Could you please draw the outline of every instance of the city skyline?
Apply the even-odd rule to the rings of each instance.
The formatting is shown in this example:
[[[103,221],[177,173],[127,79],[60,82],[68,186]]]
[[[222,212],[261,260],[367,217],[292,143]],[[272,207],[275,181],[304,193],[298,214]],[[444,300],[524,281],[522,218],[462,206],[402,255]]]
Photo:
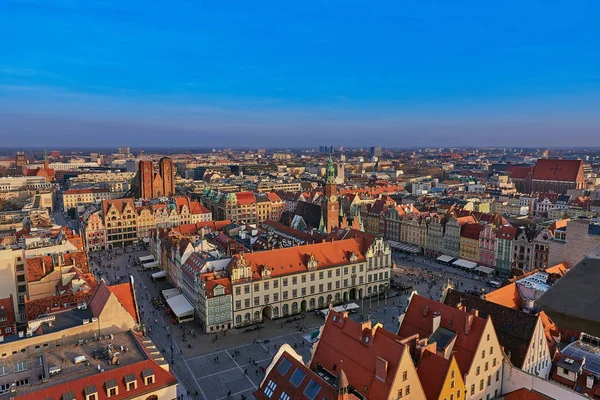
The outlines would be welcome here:
[[[24,136],[43,147],[63,141],[74,147],[105,145],[112,142],[130,146],[175,147],[302,147],[325,142],[354,147],[376,144],[388,147],[540,147],[558,147],[590,142],[598,135],[600,120],[595,111],[600,103],[598,4],[584,1],[561,4],[506,2],[500,10],[472,1],[461,6],[427,3],[406,6],[387,1],[369,9],[358,3],[332,2],[298,6],[277,3],[210,5],[177,2],[168,6],[135,2],[124,5],[93,3],[74,5],[69,2],[10,2],[0,15],[1,29],[12,40],[0,43],[0,119],[5,147],[21,146]]]

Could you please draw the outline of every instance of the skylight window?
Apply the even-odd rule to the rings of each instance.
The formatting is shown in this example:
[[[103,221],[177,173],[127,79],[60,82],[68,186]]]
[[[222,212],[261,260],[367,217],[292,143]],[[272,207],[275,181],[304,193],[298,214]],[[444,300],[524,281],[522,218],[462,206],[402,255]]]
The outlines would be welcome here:
[[[316,396],[319,392],[322,386],[313,380],[311,380],[304,391],[304,393],[310,400],[314,400]]]
[[[279,399],[280,400],[290,400],[290,396],[285,392],[281,392]]]
[[[285,376],[289,370],[289,369],[291,366],[291,362],[288,360],[284,358],[282,360],[277,368],[277,370],[281,375]]]
[[[267,385],[264,390],[265,395],[269,398],[271,398],[277,386],[277,384],[271,380],[270,379]]]
[[[306,374],[303,370],[299,369],[296,369],[292,375],[290,379],[290,381],[295,387],[299,387],[299,386],[303,380],[305,378]]]

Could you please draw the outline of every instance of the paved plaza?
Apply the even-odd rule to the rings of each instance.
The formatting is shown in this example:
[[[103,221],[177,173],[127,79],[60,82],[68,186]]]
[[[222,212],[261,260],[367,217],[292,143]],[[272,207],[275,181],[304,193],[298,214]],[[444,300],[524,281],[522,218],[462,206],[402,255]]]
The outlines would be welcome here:
[[[133,265],[137,257],[148,255],[146,250],[138,247],[91,253],[90,268],[98,278],[103,278],[112,284],[127,281],[129,275],[133,275],[142,322],[151,338],[168,361],[172,362],[172,371],[181,383],[181,394],[186,398],[207,400],[252,398],[251,394],[258,386],[264,375],[264,370],[281,344],[287,343],[296,348],[306,363],[309,359],[311,344],[303,338],[320,328],[324,322],[324,317],[308,311],[302,320],[287,323],[285,318],[273,321],[265,320],[263,330],[248,332],[235,329],[219,334],[203,334],[197,322],[190,322],[184,325],[173,325],[169,316],[155,309],[151,302],[152,298],[160,295],[160,291],[171,286],[166,282],[153,283],[151,279],[152,270],[147,271]],[[479,290],[488,286],[481,279],[418,257],[394,257],[395,264],[394,279],[405,286],[411,286],[422,295],[438,299],[448,279],[461,288]],[[410,291],[399,292],[391,290],[386,297],[354,300],[359,307],[350,317],[359,322],[370,318],[373,323],[381,323],[386,330],[396,333],[398,329],[398,316],[404,311]],[[302,333],[295,324],[303,325],[307,328]],[[191,328],[197,331],[196,338],[188,333]]]

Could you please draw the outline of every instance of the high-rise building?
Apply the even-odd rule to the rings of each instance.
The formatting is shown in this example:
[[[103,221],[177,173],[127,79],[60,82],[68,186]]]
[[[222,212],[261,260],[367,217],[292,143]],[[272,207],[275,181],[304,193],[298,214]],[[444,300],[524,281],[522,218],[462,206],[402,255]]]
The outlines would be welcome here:
[[[381,157],[382,155],[382,148],[379,146],[375,146],[377,147],[370,147],[370,157]]]

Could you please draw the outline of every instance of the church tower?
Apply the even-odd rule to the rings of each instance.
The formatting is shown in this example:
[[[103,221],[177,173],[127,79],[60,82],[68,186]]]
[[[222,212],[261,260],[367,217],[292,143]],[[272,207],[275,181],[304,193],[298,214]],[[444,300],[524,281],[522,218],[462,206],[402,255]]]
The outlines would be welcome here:
[[[330,232],[334,227],[339,226],[339,203],[337,193],[337,187],[335,179],[335,169],[333,161],[330,154],[326,167],[325,179],[325,199],[323,213],[323,219],[325,223],[326,232]]]

